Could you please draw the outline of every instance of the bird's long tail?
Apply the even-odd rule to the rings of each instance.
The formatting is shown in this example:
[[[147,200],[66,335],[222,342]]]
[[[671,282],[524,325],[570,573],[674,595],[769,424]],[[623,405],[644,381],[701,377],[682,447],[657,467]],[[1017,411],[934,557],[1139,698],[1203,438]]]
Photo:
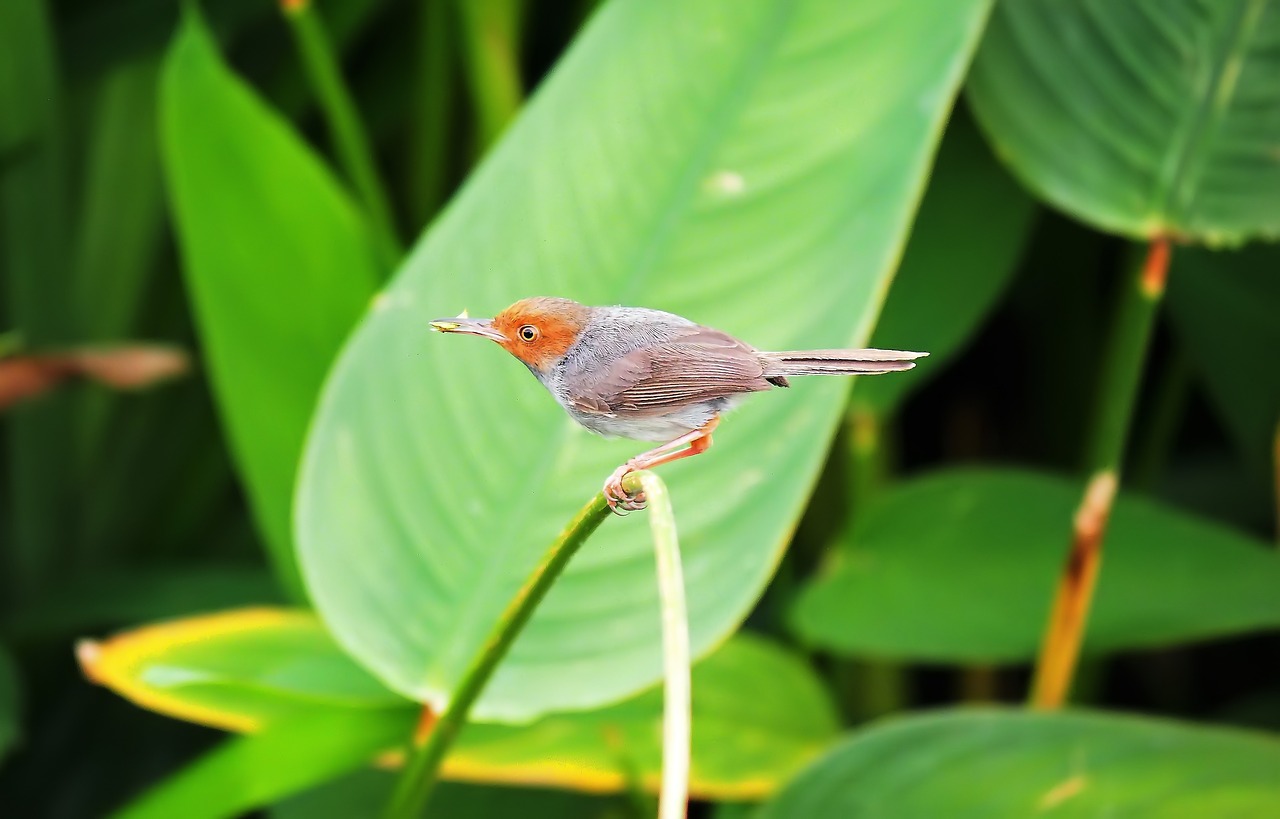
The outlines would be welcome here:
[[[791,376],[877,374],[907,370],[915,367],[914,360],[928,353],[877,349],[863,349],[841,349],[798,351],[764,352],[760,353],[765,365],[765,378]]]

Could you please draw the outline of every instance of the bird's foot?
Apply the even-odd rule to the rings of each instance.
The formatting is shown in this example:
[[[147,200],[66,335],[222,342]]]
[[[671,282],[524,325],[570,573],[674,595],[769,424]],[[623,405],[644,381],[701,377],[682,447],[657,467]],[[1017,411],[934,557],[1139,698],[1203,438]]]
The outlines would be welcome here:
[[[620,516],[624,516],[627,512],[643,510],[648,505],[643,492],[638,492],[633,495],[622,486],[622,479],[636,468],[631,462],[627,462],[614,471],[604,484],[603,493],[611,511]]]

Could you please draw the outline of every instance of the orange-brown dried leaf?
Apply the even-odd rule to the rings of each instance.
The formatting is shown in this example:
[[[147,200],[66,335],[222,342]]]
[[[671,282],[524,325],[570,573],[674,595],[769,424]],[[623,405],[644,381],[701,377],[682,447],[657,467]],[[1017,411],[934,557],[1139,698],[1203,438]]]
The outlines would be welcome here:
[[[166,345],[131,344],[112,347],[86,347],[59,352],[12,356],[0,359],[0,411],[22,401],[37,397],[74,378],[85,378],[115,389],[138,389],[181,375],[189,369],[189,358],[182,349]]]

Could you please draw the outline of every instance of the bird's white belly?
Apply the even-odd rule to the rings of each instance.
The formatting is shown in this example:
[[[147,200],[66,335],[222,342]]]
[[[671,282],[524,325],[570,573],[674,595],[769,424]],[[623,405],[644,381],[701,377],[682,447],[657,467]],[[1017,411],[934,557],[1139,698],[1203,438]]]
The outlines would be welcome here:
[[[621,437],[644,441],[667,442],[702,427],[714,417],[730,408],[736,401],[718,399],[713,401],[674,409],[663,415],[650,417],[612,416],[582,412],[571,406],[565,406],[569,413],[578,423],[590,430],[606,437]]]

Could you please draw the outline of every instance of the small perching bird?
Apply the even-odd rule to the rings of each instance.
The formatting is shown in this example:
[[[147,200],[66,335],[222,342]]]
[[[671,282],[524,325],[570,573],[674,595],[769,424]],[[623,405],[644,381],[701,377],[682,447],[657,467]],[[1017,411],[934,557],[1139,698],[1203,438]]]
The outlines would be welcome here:
[[[644,496],[631,496],[622,488],[622,479],[629,473],[701,453],[710,447],[720,417],[746,394],[789,385],[789,376],[879,374],[912,369],[914,360],[928,353],[873,349],[762,352],[725,333],[660,310],[628,307],[589,307],[564,298],[536,297],[518,301],[492,319],[446,318],[430,322],[439,332],[472,334],[494,340],[527,366],[577,423],[603,436],[666,442],[625,462],[605,481],[603,490],[611,510],[643,509]]]

